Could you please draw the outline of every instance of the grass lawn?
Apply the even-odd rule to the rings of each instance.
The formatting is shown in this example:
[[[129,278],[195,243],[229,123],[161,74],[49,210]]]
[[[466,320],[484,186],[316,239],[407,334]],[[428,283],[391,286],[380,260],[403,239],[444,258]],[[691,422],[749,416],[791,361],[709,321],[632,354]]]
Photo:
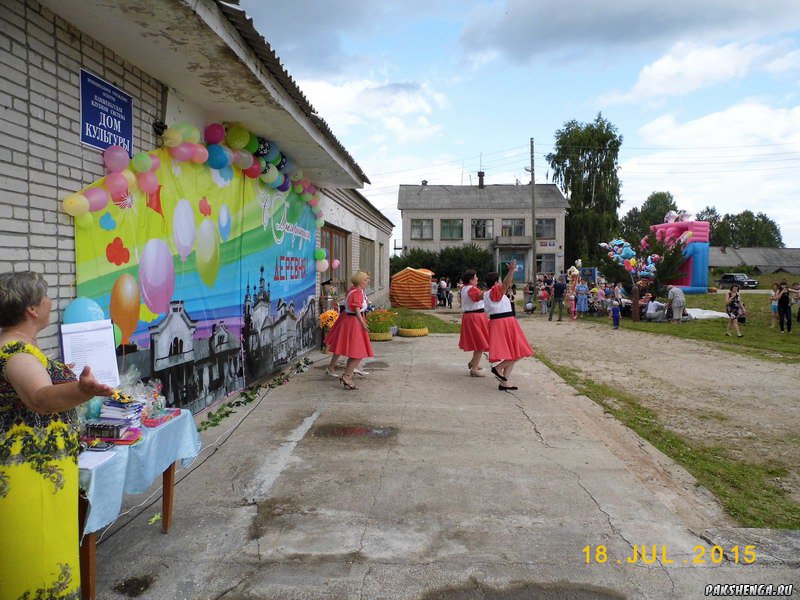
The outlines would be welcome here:
[[[741,297],[746,307],[748,323],[739,327],[744,336],[740,338],[725,336],[726,319],[700,319],[679,324],[657,323],[642,321],[637,323],[626,317],[622,320],[621,327],[631,329],[691,339],[711,341],[719,343],[723,349],[738,353],[757,355],[761,359],[783,362],[800,362],[800,325],[796,320],[797,308],[793,312],[793,332],[789,334],[780,334],[777,325],[775,329],[770,329],[771,314],[769,297],[765,294],[753,294],[743,293]],[[725,294],[692,294],[686,296],[687,308],[699,308],[724,312],[725,306]],[[607,318],[598,318],[584,317],[593,321],[604,322],[611,328],[611,320]]]
[[[400,317],[415,315],[421,317],[430,333],[460,333],[460,324],[447,322],[433,315],[411,309],[399,307],[393,307],[388,310],[395,313]]]
[[[657,413],[641,404],[636,396],[603,384],[599,384],[586,377],[578,370],[555,364],[539,351],[537,357],[579,392],[599,404],[605,410],[685,468],[717,497],[727,510],[742,526],[800,529],[800,507],[775,481],[787,473],[786,467],[774,461],[759,462],[740,460],[731,457],[725,448],[708,446],[688,440],[668,430],[662,423]]]

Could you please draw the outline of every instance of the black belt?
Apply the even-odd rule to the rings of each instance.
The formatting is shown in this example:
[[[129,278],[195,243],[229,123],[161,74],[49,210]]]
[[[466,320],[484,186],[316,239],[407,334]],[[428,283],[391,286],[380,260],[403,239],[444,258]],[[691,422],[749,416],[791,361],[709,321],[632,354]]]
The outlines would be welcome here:
[[[480,313],[484,313],[485,312],[483,308],[479,309],[471,310],[468,310],[464,311],[464,314]]]
[[[352,313],[345,311],[344,315],[345,314],[349,316],[356,316],[356,313]]]
[[[507,312],[491,314],[489,316],[490,319],[499,319],[503,318],[512,317],[514,316],[514,313],[509,311],[510,312]]]

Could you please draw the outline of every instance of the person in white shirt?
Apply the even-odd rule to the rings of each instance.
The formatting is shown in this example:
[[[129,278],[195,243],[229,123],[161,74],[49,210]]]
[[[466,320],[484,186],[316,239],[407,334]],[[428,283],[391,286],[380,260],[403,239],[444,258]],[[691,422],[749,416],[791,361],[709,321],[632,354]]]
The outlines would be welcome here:
[[[646,310],[646,319],[649,321],[663,321],[665,317],[666,306],[664,303],[657,301],[657,295],[651,294]]]

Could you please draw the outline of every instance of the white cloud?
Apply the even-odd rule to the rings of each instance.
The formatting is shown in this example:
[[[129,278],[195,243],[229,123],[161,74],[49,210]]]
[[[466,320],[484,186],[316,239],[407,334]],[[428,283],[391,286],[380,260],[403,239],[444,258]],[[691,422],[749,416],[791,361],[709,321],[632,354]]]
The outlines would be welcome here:
[[[411,143],[429,139],[441,133],[442,126],[432,121],[437,111],[444,109],[449,105],[446,95],[432,89],[427,84],[405,83],[384,83],[371,79],[365,78],[344,81],[339,83],[317,80],[306,80],[299,83],[309,100],[323,118],[328,122],[335,134],[345,136],[353,133],[355,129],[362,127],[367,130],[371,141],[390,140],[400,143]]]
[[[712,43],[734,39],[751,40],[794,30],[800,25],[800,4],[794,0],[770,0],[768,9],[758,3],[726,0],[607,0],[600,2],[592,0],[488,0],[474,5],[461,35],[460,44],[467,59],[475,64],[497,57],[523,64],[536,57],[565,57],[579,60],[585,57],[607,57],[636,49],[658,49],[682,41],[693,40],[697,43]]]
[[[786,246],[800,247],[800,213],[796,208],[800,177],[800,106],[782,108],[755,101],[743,101],[725,110],[681,123],[672,115],[664,115],[642,127],[639,132],[645,146],[665,148],[622,161],[620,175],[623,185],[623,214],[635,206],[639,206],[652,191],[670,191],[674,196],[679,208],[695,212],[712,205],[721,213],[739,213],[745,210],[764,213],[779,224]]]
[[[633,88],[629,92],[610,94],[601,100],[606,103],[633,103],[675,96],[683,96],[702,88],[734,80],[742,79],[752,70],[759,67],[766,67],[765,60],[775,56],[778,47],[753,44],[732,43],[722,46],[704,46],[688,43],[679,43],[664,56],[654,62],[643,67]]]

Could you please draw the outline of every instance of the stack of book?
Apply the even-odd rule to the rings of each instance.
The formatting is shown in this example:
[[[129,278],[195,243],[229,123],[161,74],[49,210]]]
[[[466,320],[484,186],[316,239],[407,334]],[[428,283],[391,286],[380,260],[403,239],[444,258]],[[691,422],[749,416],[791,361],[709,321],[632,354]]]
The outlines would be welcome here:
[[[144,403],[134,401],[126,402],[117,400],[107,399],[102,404],[100,414],[100,421],[109,421],[135,428],[141,427],[141,416]]]

